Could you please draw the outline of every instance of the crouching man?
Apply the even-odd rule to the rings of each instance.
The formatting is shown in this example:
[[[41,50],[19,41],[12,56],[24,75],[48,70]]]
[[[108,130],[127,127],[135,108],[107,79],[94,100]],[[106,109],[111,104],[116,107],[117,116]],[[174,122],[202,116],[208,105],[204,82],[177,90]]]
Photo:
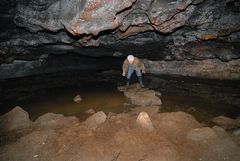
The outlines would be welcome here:
[[[130,84],[130,80],[133,73],[134,72],[135,72],[138,78],[139,84],[140,82],[141,87],[144,87],[142,77],[142,73],[145,73],[145,68],[144,64],[139,58],[135,57],[132,55],[128,55],[127,59],[125,59],[125,60],[122,67],[122,75],[127,77],[127,86],[131,85]]]

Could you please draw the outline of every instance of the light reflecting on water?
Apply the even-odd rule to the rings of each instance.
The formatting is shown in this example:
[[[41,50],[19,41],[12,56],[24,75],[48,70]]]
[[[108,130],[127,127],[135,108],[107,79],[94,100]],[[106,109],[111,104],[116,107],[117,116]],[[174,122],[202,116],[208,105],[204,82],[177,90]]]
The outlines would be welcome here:
[[[106,84],[94,85],[96,84],[91,84],[83,86],[53,89],[44,91],[44,93],[35,94],[32,98],[18,104],[24,108],[30,115],[31,119],[35,120],[36,118],[45,113],[49,112],[58,113],[66,115],[75,115],[81,117],[85,117],[85,111],[89,109],[93,109],[96,111],[113,112],[118,113],[126,111],[128,109],[123,105],[127,101],[123,94],[118,91],[112,87],[110,87]],[[73,98],[78,94],[80,94],[83,100],[79,103],[74,103]]]

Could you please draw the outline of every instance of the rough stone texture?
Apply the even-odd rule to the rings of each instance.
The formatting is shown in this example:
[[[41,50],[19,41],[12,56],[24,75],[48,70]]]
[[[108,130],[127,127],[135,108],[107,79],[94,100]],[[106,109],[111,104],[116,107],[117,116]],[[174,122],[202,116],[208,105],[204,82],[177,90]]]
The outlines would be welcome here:
[[[84,123],[87,127],[91,129],[95,129],[100,125],[104,123],[106,121],[107,117],[105,113],[101,111],[102,112],[98,112],[94,114],[88,118],[86,119],[88,120],[84,121]]]
[[[191,0],[186,1],[178,0],[172,2],[162,1],[137,1],[132,7],[132,4],[137,0],[123,0],[125,1],[111,0],[102,1],[96,0],[79,0],[63,1],[59,0],[43,1],[36,1],[32,0],[30,1],[19,1],[17,9],[18,13],[15,17],[15,23],[20,26],[25,27],[33,32],[41,31],[45,29],[54,32],[64,29],[75,35],[86,34],[91,34],[96,35],[101,31],[113,29],[119,27],[122,32],[128,33],[128,35],[135,30],[145,31],[154,29],[165,33],[174,31],[175,29],[184,25],[191,15],[195,7],[190,5],[195,1]]]
[[[240,121],[236,119],[235,121],[234,119],[224,116],[220,116],[213,118],[213,119],[212,121],[219,126],[227,130],[232,129],[240,128]]]
[[[40,124],[42,125],[57,121],[58,120],[60,120],[64,118],[64,115],[61,114],[47,113],[37,118],[34,123]]]
[[[32,32],[45,31],[49,31],[58,33],[62,30],[66,30],[76,36],[87,34],[79,41],[85,43],[91,43],[98,40],[90,35],[98,35],[99,32],[118,28],[121,30],[116,32],[116,36],[120,38],[147,31],[157,31],[163,33],[171,33],[179,28],[184,26],[189,27],[194,27],[194,30],[191,30],[183,35],[177,33],[173,36],[176,44],[180,39],[181,43],[183,38],[186,41],[193,40],[190,36],[195,37],[194,39],[209,40],[228,35],[239,30],[239,24],[238,3],[232,3],[226,4],[224,0],[222,0],[217,3],[211,0],[202,0],[198,1],[194,0],[189,0],[185,1],[179,0],[175,0],[170,2],[165,0],[126,0],[122,1],[112,0],[103,1],[95,0],[73,0],[69,1],[55,0],[48,1],[44,0],[33,0],[29,1],[19,1],[17,7],[17,14],[15,15],[14,22],[19,26],[26,28]]]
[[[167,135],[172,136],[172,134],[176,134],[180,137],[186,136],[187,132],[188,132],[193,129],[200,127],[201,127],[200,123],[196,121],[194,117],[186,113],[182,112],[176,112],[172,113],[160,113],[156,115],[152,121],[155,128],[161,130],[168,129],[167,134]],[[171,125],[177,125],[177,127],[173,126]],[[172,128],[169,128],[170,127]]]
[[[218,59],[210,59],[206,60],[201,60],[203,61],[195,60],[174,61],[152,61],[146,60],[144,61],[147,68],[147,72],[155,74],[168,74],[179,75],[188,76],[201,77],[213,79],[240,79],[240,59],[233,60],[228,62],[223,62]]]
[[[206,143],[210,140],[216,139],[217,137],[217,136],[214,131],[210,128],[208,127],[204,127],[206,128],[199,128],[191,130],[187,135],[187,139],[189,139],[196,142]]]
[[[29,114],[20,107],[16,106],[14,109],[0,117],[0,133],[8,132],[9,131],[22,129],[30,127],[32,123],[30,119],[29,118]]]
[[[211,128],[207,127],[194,129],[190,131],[187,135],[187,139],[191,140],[193,145],[198,145],[202,146],[209,145],[203,149],[202,148],[204,154],[206,155],[202,155],[201,158],[202,160],[206,160],[206,159],[209,155],[206,151],[213,153],[216,152],[225,151],[225,152],[220,154],[217,156],[215,157],[219,159],[219,160],[236,160],[238,159],[238,155],[234,149],[239,148],[233,141],[227,132],[223,129],[215,126],[216,127]],[[234,157],[230,159],[230,156],[226,153],[231,153],[230,155],[231,155]]]
[[[125,86],[119,87],[118,88],[119,91],[124,92],[124,94],[130,101],[133,105],[144,106],[157,106],[162,104],[161,100],[160,98],[156,96],[156,92],[147,88],[141,88],[139,84],[133,84],[128,87]]]
[[[64,117],[64,115],[60,114],[51,113],[47,113],[39,117],[33,122],[33,126],[31,127],[34,127],[50,129],[53,130],[51,129],[61,128],[65,126],[69,126],[69,124],[76,125],[74,124],[79,124],[79,120],[78,118],[74,116],[68,117]]]
[[[48,0],[38,1],[32,0],[30,1],[21,1],[18,5],[18,14],[15,18],[15,23],[20,26],[26,27],[30,30],[34,32],[40,31],[46,29],[55,32],[60,30],[65,29],[74,35],[86,34],[90,34],[97,35],[101,31],[117,28],[120,17],[116,14],[126,8],[130,7],[135,0],[123,0],[125,1],[111,0],[100,1],[98,0],[69,0],[71,1],[56,0],[46,1]]]
[[[40,53],[60,53],[65,54],[72,52],[83,55],[96,56],[113,56],[120,57],[125,56],[130,53],[149,59],[171,61],[176,60],[180,61],[189,60],[208,60],[217,59],[217,63],[224,64],[222,69],[230,74],[223,75],[215,74],[214,78],[225,79],[234,79],[239,78],[239,71],[234,68],[231,63],[229,68],[227,63],[240,58],[239,50],[240,36],[239,32],[240,28],[240,5],[238,0],[227,1],[223,0],[216,1],[210,0],[174,0],[170,1],[164,0],[106,0],[102,1],[98,0],[24,0],[20,1],[12,0],[3,0],[1,7],[0,15],[2,24],[0,28],[0,63],[6,64],[0,67],[3,69],[8,69],[15,75],[22,72],[16,68],[10,68],[11,65],[15,66],[23,59],[18,56],[29,55],[37,55],[31,51],[39,51],[40,46],[45,48]],[[104,47],[108,52],[101,51],[93,53],[82,46],[97,46]],[[20,63],[26,67],[42,68],[41,64],[38,60],[32,62]],[[209,72],[214,73],[219,73],[218,68],[214,68]],[[1,78],[9,78],[9,76],[5,71]],[[40,72],[39,70],[29,72],[33,74]],[[198,66],[193,66],[198,70],[202,69]],[[185,74],[180,71],[180,76]],[[200,77],[206,77],[203,73]],[[188,75],[195,76],[195,73]],[[25,76],[23,73],[18,75]],[[173,69],[168,74],[175,74],[171,73]]]
[[[21,60],[14,60],[14,58],[10,58],[8,59],[9,63],[1,63],[0,66],[0,79],[5,79],[23,77],[37,75],[54,73],[61,72],[71,72],[75,71],[94,70],[106,70],[110,68],[115,69],[117,68],[115,67],[121,66],[119,62],[110,58],[103,59],[99,60],[97,58],[85,57],[80,57],[77,55],[73,55],[69,54],[67,55],[63,55],[58,51],[57,50],[55,54],[50,54],[50,56],[47,54],[40,55],[36,53],[36,54],[23,55],[18,58]],[[87,52],[97,53],[96,49],[95,51],[89,51]]]

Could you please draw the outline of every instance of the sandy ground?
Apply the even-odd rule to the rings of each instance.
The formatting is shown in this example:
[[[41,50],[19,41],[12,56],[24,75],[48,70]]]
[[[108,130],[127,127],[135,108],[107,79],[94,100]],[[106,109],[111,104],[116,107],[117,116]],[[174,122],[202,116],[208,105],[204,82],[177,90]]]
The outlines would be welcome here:
[[[208,161],[240,161],[240,149],[232,140],[228,133],[220,127],[202,127],[200,123],[195,120],[191,115],[183,112],[175,112],[171,113],[159,113],[151,114],[151,119],[154,129],[150,131],[141,127],[136,124],[137,114],[124,113],[120,114],[109,113],[105,119],[104,115],[93,114],[88,121],[80,122],[78,118],[74,117],[65,117],[61,115],[53,114],[47,114],[41,117],[26,128],[1,133],[0,160],[3,161],[118,161]]]

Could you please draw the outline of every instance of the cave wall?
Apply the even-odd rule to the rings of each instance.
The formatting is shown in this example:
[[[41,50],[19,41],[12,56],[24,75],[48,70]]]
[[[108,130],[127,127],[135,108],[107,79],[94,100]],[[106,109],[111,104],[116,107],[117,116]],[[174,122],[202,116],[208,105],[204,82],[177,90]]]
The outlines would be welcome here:
[[[16,67],[16,63],[20,60],[25,63],[26,68],[28,68],[29,61],[37,61],[39,70],[47,63],[39,63],[45,55],[60,54],[67,55],[71,53],[93,57],[110,56],[122,58],[129,54],[133,54],[145,59],[146,66],[148,67],[148,72],[156,74],[169,74],[219,79],[240,79],[240,15],[240,0],[234,0],[135,0],[37,0],[3,0],[0,15],[1,21],[5,23],[1,26],[0,41],[0,47],[1,79],[8,78],[4,73],[11,73],[13,78],[20,68]],[[31,75],[31,72],[25,75]]]

